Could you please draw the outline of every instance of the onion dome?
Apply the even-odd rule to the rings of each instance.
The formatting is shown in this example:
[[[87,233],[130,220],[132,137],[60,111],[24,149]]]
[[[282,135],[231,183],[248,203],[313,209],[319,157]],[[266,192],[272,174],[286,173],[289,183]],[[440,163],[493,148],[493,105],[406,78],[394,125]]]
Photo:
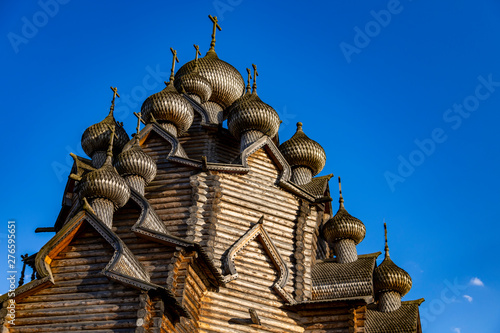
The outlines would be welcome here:
[[[306,136],[302,129],[302,122],[297,122],[297,131],[290,139],[282,143],[278,148],[291,167],[302,166],[309,167],[312,171],[313,175],[317,175],[323,168],[326,162],[326,155],[322,146],[318,143]]]
[[[139,145],[134,144],[134,146],[118,155],[115,165],[116,170],[121,176],[134,175],[138,175],[142,177],[146,182],[146,184],[150,182],[155,178],[156,174],[157,168],[156,164],[152,158],[143,151]]]
[[[125,181],[117,172],[111,163],[112,157],[112,153],[113,139],[115,135],[115,131],[113,127],[106,160],[103,166],[100,168],[84,175],[79,183],[80,196],[90,199],[103,198],[110,200],[115,206],[117,208],[124,206],[128,201],[130,194],[130,189]]]
[[[92,125],[84,131],[81,140],[82,147],[85,153],[90,157],[97,151],[106,151],[108,147],[109,141],[110,127],[117,125],[117,123],[113,115],[115,98],[117,95],[116,88],[112,89],[114,92],[112,103],[108,116],[99,123]],[[115,153],[120,152],[129,140],[130,140],[128,135],[121,125],[116,126],[116,137],[113,144],[113,149]]]
[[[174,85],[179,92],[183,88],[186,92],[186,93],[192,97],[198,102],[202,104],[208,101],[212,93],[212,87],[210,83],[204,76],[200,75],[199,71],[198,60],[198,55],[202,55],[200,54],[198,45],[194,45],[196,50],[195,66],[191,72],[180,77],[174,81]]]
[[[137,175],[143,178],[146,184],[150,183],[155,178],[157,170],[157,166],[153,159],[143,151],[139,144],[139,131],[141,114],[139,112],[137,131],[134,145],[129,149],[119,154],[116,160],[115,167],[118,173],[122,176]]]
[[[224,110],[223,119],[223,121],[227,119],[229,114],[241,103],[248,99],[252,94],[251,93],[251,87],[250,83],[252,78],[250,69],[248,67],[247,70],[246,68],[248,76],[246,90],[245,94],[239,98],[234,102],[229,107]]]
[[[213,23],[213,29],[211,46],[205,57],[198,59],[199,61],[193,60],[183,65],[178,71],[175,76],[175,80],[181,80],[183,76],[191,74],[198,64],[199,74],[208,80],[212,88],[212,93],[209,100],[218,104],[224,109],[230,105],[243,94],[245,86],[244,80],[239,72],[231,65],[224,61],[219,59],[215,51],[215,35],[216,29],[221,30],[216,17],[209,16]]]
[[[387,243],[387,228],[384,222],[385,234],[385,258],[381,264],[374,270],[374,288],[377,293],[389,291],[396,291],[402,296],[406,295],[410,290],[412,286],[412,281],[410,275],[406,271],[399,267],[390,259],[389,250]]]
[[[175,62],[178,61],[176,51],[171,48],[173,55],[173,62],[171,72],[170,80],[166,87],[161,91],[150,96],[145,100],[141,108],[141,112],[146,122],[151,122],[152,117],[160,123],[169,123],[174,125],[178,133],[171,133],[177,136],[187,131],[193,122],[194,115],[194,111],[190,103],[178,93],[174,86],[174,76]]]
[[[252,93],[248,95],[243,96],[228,115],[228,129],[236,138],[240,138],[243,133],[253,131],[260,132],[272,138],[277,134],[281,122],[277,113],[272,107],[262,101],[257,94],[256,87],[256,77],[258,74],[255,65],[251,65],[254,67],[254,81]]]
[[[339,187],[340,193],[339,204],[339,208],[335,216],[329,219],[325,224],[323,228],[323,237],[331,244],[343,239],[350,239],[354,241],[355,245],[359,244],[364,239],[366,232],[366,228],[363,222],[349,214],[344,206],[344,200],[342,196],[340,178],[339,176]]]

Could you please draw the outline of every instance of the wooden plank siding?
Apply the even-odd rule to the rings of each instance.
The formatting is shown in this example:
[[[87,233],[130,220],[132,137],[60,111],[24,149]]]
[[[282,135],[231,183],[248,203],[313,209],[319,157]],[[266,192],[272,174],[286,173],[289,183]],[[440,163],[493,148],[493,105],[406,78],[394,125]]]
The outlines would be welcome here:
[[[208,292],[203,301],[200,322],[200,332],[208,333],[221,332],[303,332],[298,317],[291,312],[281,309],[284,302],[271,288],[277,278],[276,270],[271,260],[260,242],[253,240],[235,257],[235,264],[239,277],[217,292]],[[262,326],[253,325],[250,319],[249,308],[255,309],[260,317]]]

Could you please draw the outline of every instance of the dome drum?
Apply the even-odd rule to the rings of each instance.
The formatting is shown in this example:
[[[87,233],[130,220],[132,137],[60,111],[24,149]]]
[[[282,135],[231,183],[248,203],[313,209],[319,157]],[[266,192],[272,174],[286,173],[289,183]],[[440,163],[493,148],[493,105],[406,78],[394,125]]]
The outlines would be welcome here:
[[[340,263],[350,263],[355,261],[358,259],[356,246],[355,242],[351,239],[340,239],[333,244],[333,248],[336,255],[337,261]]]
[[[240,152],[244,151],[244,150],[263,136],[262,132],[254,130],[250,130],[245,132],[241,135],[240,148]]]
[[[142,195],[144,195],[145,194],[145,190],[146,182],[144,178],[138,175],[129,175],[124,177],[125,180],[129,187],[137,192]]]
[[[90,205],[96,214],[97,217],[106,224],[107,227],[111,229],[112,225],[113,217],[115,209],[113,202],[105,198],[95,198],[90,200]]]
[[[378,302],[378,310],[382,312],[391,312],[396,310],[400,308],[401,306],[401,296],[398,292],[394,291],[388,291],[383,293],[382,292],[379,296]]]
[[[312,179],[312,171],[310,168],[303,166],[297,166],[292,168],[292,174],[291,181],[296,184],[299,185],[304,185],[309,183]]]

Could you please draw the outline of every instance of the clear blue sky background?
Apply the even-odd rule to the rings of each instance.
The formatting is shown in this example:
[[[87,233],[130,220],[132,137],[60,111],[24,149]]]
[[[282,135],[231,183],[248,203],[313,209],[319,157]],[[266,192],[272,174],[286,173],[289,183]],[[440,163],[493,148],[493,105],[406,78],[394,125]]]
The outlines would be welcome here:
[[[500,169],[499,145],[500,95],[500,1],[418,0],[384,1],[301,1],[289,2],[237,0],[203,1],[93,2],[67,1],[46,15],[38,2],[4,1],[0,2],[0,65],[2,84],[0,95],[4,128],[1,170],[0,254],[1,290],[5,290],[7,220],[16,219],[18,254],[36,252],[53,234],[34,234],[35,227],[52,226],[61,206],[62,194],[71,164],[70,151],[84,156],[79,142],[84,129],[106,117],[111,99],[110,85],[117,86],[123,98],[117,101],[117,117],[131,134],[135,129],[135,112],[147,96],[161,90],[171,65],[170,46],[178,50],[181,65],[194,57],[194,42],[206,53],[210,42],[211,26],[207,14],[218,15],[223,31],[217,34],[217,54],[242,72],[253,63],[259,65],[259,96],[278,111],[283,121],[279,134],[282,141],[294,134],[296,121],[303,121],[305,133],[323,145],[328,157],[323,174],[333,173],[342,177],[347,210],[366,224],[367,236],[357,249],[361,253],[383,251],[383,219],[387,220],[392,259],[412,275],[414,287],[405,299],[426,298],[420,309],[425,332],[500,332],[499,283],[496,253],[499,229]],[[454,104],[465,104],[470,111],[453,112]],[[336,182],[332,181],[332,195],[337,201]],[[390,8],[390,17],[379,12]],[[427,143],[423,150],[415,141]]]

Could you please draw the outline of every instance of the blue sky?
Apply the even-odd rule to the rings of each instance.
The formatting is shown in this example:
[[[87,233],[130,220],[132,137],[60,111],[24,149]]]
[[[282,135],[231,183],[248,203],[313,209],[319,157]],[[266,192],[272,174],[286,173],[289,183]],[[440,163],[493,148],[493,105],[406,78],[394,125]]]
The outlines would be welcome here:
[[[138,111],[145,98],[163,88],[162,81],[168,79],[171,60],[170,46],[177,50],[181,65],[195,57],[193,44],[199,44],[203,54],[209,49],[211,26],[207,14],[218,15],[222,29],[217,35],[216,51],[221,59],[228,61],[242,73],[254,62],[259,68],[258,89],[261,98],[276,109],[283,121],[279,138],[284,141],[294,134],[296,121],[304,122],[304,132],[324,146],[328,159],[323,173],[342,177],[346,209],[365,223],[368,235],[358,247],[360,253],[383,251],[383,219],[388,223],[391,258],[413,276],[413,288],[405,299],[425,298],[421,311],[425,332],[500,332],[499,309],[500,283],[495,251],[499,232],[500,168],[498,123],[500,119],[500,1],[403,0],[399,1],[308,1],[284,2],[237,0],[198,1],[98,2],[45,1],[38,2],[1,1],[0,6],[0,67],[3,83],[0,92],[4,128],[1,171],[2,175],[0,253],[6,253],[7,220],[16,219],[18,254],[36,252],[53,234],[34,234],[35,227],[52,226],[61,206],[62,194],[71,164],[70,151],[84,156],[79,142],[84,129],[106,117],[112,95],[109,86],[117,86],[122,98],[117,101],[116,116],[131,134],[135,126],[134,111]],[[335,180],[331,185],[335,209],[337,197]],[[1,276],[5,276],[6,259],[0,261]],[[0,279],[2,290],[8,289],[5,278]]]

